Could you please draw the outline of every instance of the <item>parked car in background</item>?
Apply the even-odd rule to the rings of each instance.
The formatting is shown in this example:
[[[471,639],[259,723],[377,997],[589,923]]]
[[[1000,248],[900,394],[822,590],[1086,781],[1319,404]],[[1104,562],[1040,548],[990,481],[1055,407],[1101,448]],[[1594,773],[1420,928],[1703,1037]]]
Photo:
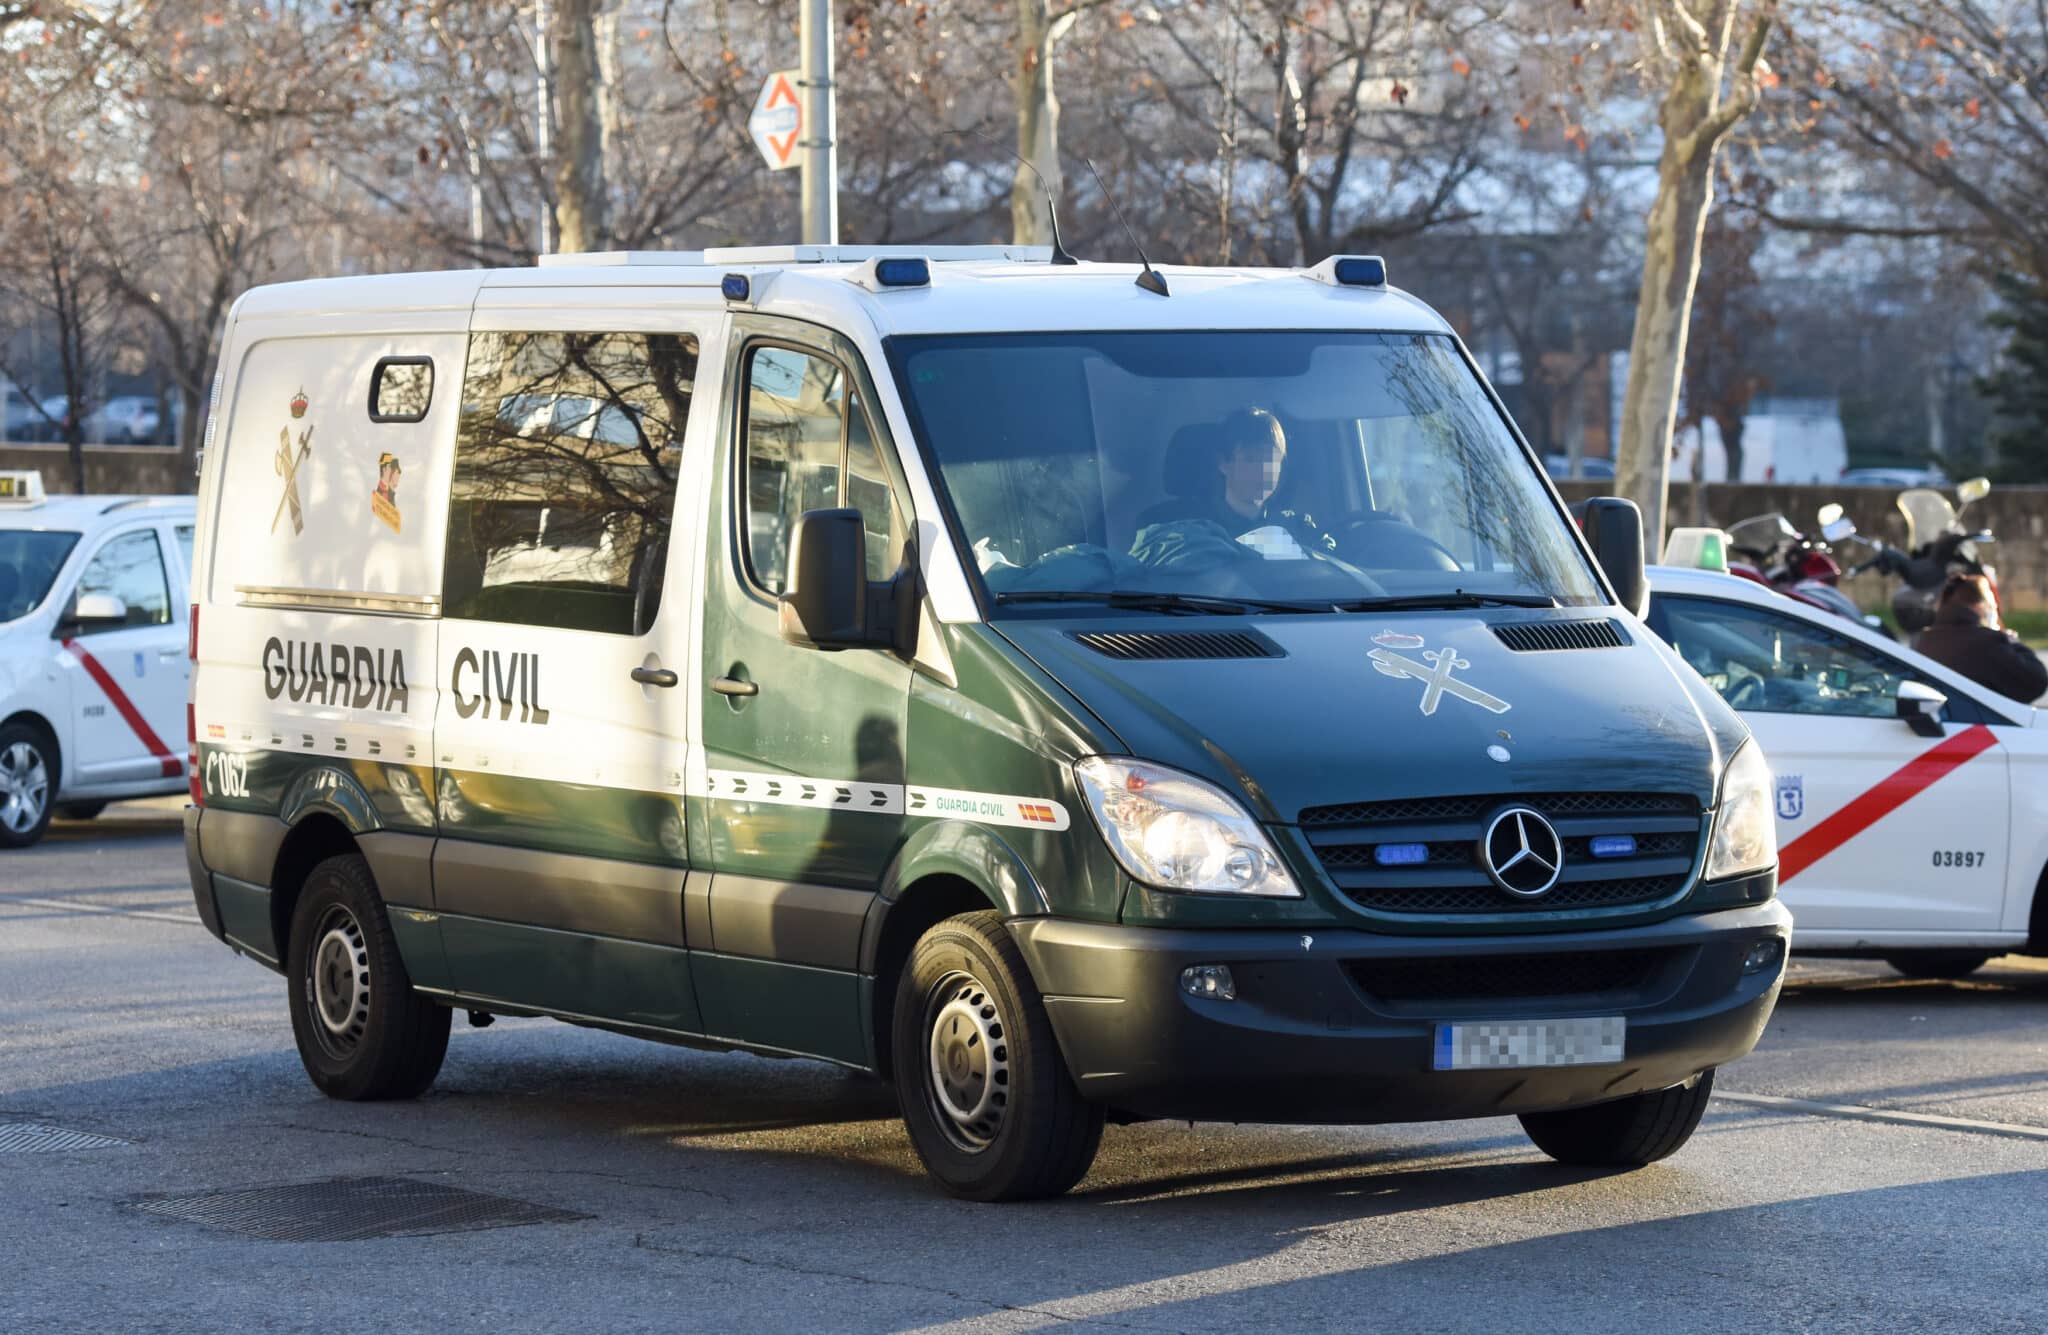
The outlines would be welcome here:
[[[1948,478],[1938,469],[1890,468],[1857,468],[1844,471],[1839,479],[1840,485],[1858,487],[1912,488],[1919,487],[1942,487],[1948,485]]]
[[[70,411],[70,401],[67,395],[53,395],[40,400],[39,411],[31,414],[29,439],[36,439],[52,441],[63,438]]]
[[[31,423],[39,419],[34,403],[18,386],[10,382],[0,382],[0,435],[9,441],[24,439]]]
[[[1862,626],[1726,573],[1668,568],[1652,568],[1648,623],[1746,721],[1769,763],[1780,863],[1780,895],[1795,917],[1794,950],[1883,959],[1910,977],[1962,977],[1999,953],[2048,953],[2048,711],[2016,703]]]
[[[86,416],[86,440],[97,443],[128,445],[150,444],[157,441],[161,424],[160,408],[155,398],[139,395],[116,396]]]
[[[1611,459],[1582,457],[1580,461],[1580,480],[1612,481],[1616,475],[1614,463]],[[1569,456],[1564,454],[1548,454],[1543,457],[1546,471],[1553,479],[1565,480],[1571,477]]]

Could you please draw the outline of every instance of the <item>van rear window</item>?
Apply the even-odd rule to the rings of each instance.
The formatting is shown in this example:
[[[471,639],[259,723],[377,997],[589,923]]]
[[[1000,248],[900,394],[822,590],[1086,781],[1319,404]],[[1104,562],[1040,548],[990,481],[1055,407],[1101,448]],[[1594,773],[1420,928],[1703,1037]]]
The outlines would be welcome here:
[[[443,596],[444,616],[627,634],[645,633],[658,611],[684,430],[697,367],[698,345],[693,337],[666,334],[476,333],[470,341],[451,497]]]

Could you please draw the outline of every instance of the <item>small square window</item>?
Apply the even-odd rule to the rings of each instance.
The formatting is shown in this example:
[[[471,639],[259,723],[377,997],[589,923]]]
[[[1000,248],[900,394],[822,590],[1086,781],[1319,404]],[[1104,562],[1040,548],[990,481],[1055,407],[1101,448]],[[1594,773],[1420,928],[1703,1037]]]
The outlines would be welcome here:
[[[370,401],[370,416],[373,423],[418,423],[426,417],[431,402],[434,378],[432,360],[425,357],[388,357],[379,360],[374,368]]]

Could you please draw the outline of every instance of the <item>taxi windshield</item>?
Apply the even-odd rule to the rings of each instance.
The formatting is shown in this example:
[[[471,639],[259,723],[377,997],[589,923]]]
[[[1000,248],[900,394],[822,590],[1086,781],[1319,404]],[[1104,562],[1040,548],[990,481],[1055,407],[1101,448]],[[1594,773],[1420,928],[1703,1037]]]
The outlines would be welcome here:
[[[1307,611],[1404,605],[1589,605],[1605,600],[1561,513],[1453,341],[1444,335],[1270,331],[1173,331],[895,337],[889,353],[914,425],[986,586],[997,604],[1063,601],[1187,606],[1192,598]]]
[[[16,620],[33,612],[42,604],[69,554],[80,538],[79,532],[0,529],[0,623]]]

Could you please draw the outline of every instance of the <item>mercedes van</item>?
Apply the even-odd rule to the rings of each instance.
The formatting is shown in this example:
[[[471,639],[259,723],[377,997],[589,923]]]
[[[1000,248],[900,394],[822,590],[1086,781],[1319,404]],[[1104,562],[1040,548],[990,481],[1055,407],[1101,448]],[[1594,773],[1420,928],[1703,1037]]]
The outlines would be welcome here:
[[[1777,901],[1769,771],[1736,715],[1637,620],[1646,599],[1641,522],[1625,501],[1593,502],[1580,530],[1450,327],[1364,256],[1293,271],[1053,263],[1048,251],[786,247],[552,258],[531,269],[349,278],[254,289],[233,307],[207,433],[192,600],[190,871],[200,915],[229,946],[285,974],[296,1045],[316,1086],[343,1100],[417,1096],[443,1064],[452,1014],[544,1016],[685,1045],[819,1059],[893,1080],[913,1144],[945,1189],[978,1200],[1054,1195],[1084,1176],[1107,1122],[1157,1117],[1340,1124],[1517,1115],[1539,1148],[1569,1163],[1642,1164],[1675,1151],[1701,1118],[1717,1067],[1752,1048],[1778,996],[1790,919]]]

